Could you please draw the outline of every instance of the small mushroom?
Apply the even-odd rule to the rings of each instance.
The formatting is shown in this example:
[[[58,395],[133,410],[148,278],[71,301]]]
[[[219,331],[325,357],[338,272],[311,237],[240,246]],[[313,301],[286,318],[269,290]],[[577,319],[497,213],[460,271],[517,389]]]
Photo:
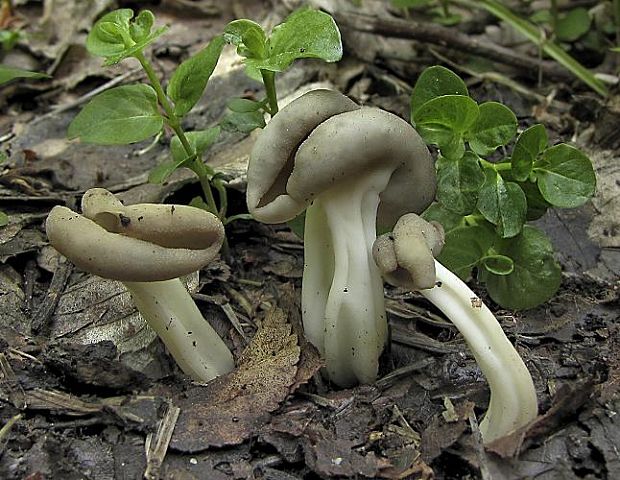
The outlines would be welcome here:
[[[378,225],[391,228],[400,215],[411,211],[420,212],[431,203],[435,190],[435,173],[431,157],[422,139],[408,123],[395,115],[376,108],[360,107],[340,93],[327,90],[314,90],[295,100],[276,115],[262,132],[253,149],[249,162],[247,197],[248,209],[255,219],[267,223],[277,223],[291,220],[307,208],[305,226],[305,262],[302,286],[302,305],[305,334],[325,357],[328,376],[335,383],[342,386],[375,381],[378,369],[378,360],[387,338],[387,326],[381,277],[370,255]]]
[[[495,316],[464,282],[433,258],[440,250],[443,244],[443,230],[439,224],[429,223],[416,215],[411,214],[400,217],[392,233],[377,238],[373,247],[373,256],[385,279],[391,284],[418,291],[441,310],[454,324],[464,337],[478,364],[489,383],[491,393],[488,410],[480,426],[484,442],[489,443],[531,422],[537,415],[537,396],[531,376],[519,354],[507,338]]]
[[[223,242],[224,230],[220,221],[212,214],[196,208],[178,205],[138,204],[125,207],[113,194],[97,187],[86,192],[82,201],[83,216],[63,206],[55,206],[47,217],[46,230],[51,245],[81,269],[105,278],[121,281],[131,294],[138,309],[148,324],[154,329],[182,370],[196,381],[206,382],[233,369],[234,361],[231,352],[202,315],[179,277],[198,271],[215,258]]]

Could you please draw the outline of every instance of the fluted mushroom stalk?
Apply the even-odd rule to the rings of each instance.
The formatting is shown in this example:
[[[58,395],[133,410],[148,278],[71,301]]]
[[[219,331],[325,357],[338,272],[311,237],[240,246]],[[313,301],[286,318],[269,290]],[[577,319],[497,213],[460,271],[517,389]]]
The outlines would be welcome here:
[[[485,443],[489,443],[529,423],[537,417],[537,397],[531,376],[519,354],[507,338],[495,316],[489,309],[461,279],[433,258],[440,250],[443,244],[443,231],[439,224],[430,224],[416,215],[410,214],[399,219],[392,233],[377,238],[373,250],[373,256],[384,277],[391,284],[418,291],[440,309],[452,322],[463,336],[488,382],[491,392],[488,410],[479,426]]]
[[[248,209],[255,219],[267,223],[279,223],[293,219],[307,208],[304,240],[305,256],[302,289],[303,322],[306,335],[325,357],[327,374],[334,383],[342,386],[374,382],[378,371],[378,360],[388,336],[381,277],[370,255],[378,224],[391,227],[398,217],[408,211],[422,211],[432,201],[435,190],[435,176],[431,157],[423,141],[408,123],[394,115],[379,109],[360,107],[339,92],[317,89],[298,98],[278,113],[262,132],[252,151],[249,165],[247,197]]]
[[[231,352],[209,323],[205,320],[179,277],[195,272],[212,261],[222,245],[224,232],[221,222],[214,215],[196,208],[178,205],[142,204],[124,206],[113,194],[103,189],[92,189],[85,193],[82,202],[83,216],[63,206],[54,207],[47,218],[46,231],[51,245],[81,269],[105,278],[121,281],[131,294],[138,309],[145,320],[161,339],[181,369],[195,381],[206,382],[235,368]]]

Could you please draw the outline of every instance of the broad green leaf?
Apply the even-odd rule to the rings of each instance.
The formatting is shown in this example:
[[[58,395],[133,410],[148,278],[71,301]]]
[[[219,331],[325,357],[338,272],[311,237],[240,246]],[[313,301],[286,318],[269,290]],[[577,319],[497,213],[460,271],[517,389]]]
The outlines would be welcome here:
[[[544,151],[539,159],[534,165],[534,171],[541,194],[551,205],[564,208],[573,208],[583,204],[594,195],[596,184],[596,178],[591,161],[583,152],[566,144],[559,144]]]
[[[261,102],[243,98],[231,98],[227,103],[227,108],[234,112],[243,113],[257,111],[263,108],[264,104],[265,103]]]
[[[6,226],[9,222],[9,218],[7,214],[2,211],[0,211],[0,227],[2,227]]]
[[[478,265],[480,261],[486,254],[496,240],[496,236],[491,227],[486,225],[464,226],[455,228],[446,233],[445,240],[445,244],[438,258],[439,261],[462,279],[466,280],[471,277],[472,269]]]
[[[167,93],[174,104],[175,115],[182,116],[189,112],[200,99],[202,95],[210,77],[216,66],[223,48],[225,41],[220,35],[212,39],[206,47],[196,54],[183,62],[174,72],[167,88]]]
[[[508,107],[496,102],[485,102],[479,106],[479,115],[475,122],[471,127],[466,136],[473,151],[479,155],[484,156],[490,155],[500,146],[505,145],[516,136],[517,126],[517,120],[515,115]]]
[[[413,119],[416,111],[425,103],[437,97],[447,95],[456,95],[469,96],[466,85],[460,77],[450,70],[442,66],[433,66],[424,70],[418,78],[411,95],[411,118]]]
[[[265,119],[262,111],[252,111],[248,112],[232,112],[224,117],[221,123],[221,125],[224,130],[236,132],[248,133],[256,129],[265,127]]]
[[[24,70],[15,68],[9,67],[5,65],[0,65],[0,85],[7,83],[12,80],[17,78],[34,79],[50,78],[50,76],[46,74]]]
[[[86,49],[93,55],[103,57],[108,57],[122,54],[127,47],[126,41],[130,38],[130,21],[133,17],[134,13],[132,9],[118,9],[105,15],[96,22],[89,34],[86,41]]]
[[[154,15],[148,10],[143,11],[132,21],[134,13],[132,9],[120,9],[109,13],[100,19],[93,27],[87,38],[86,46],[88,51],[95,56],[105,57],[104,65],[113,65],[126,58],[134,56],[139,53],[148,45],[166,31],[166,26],[151,32],[154,21]]]
[[[527,180],[532,170],[532,167],[539,154],[547,148],[548,143],[548,139],[545,127],[540,124],[536,124],[523,131],[518,137],[514,147],[511,159],[512,173],[515,179],[521,181]]]
[[[496,254],[486,255],[483,259],[482,257],[480,264],[489,272],[496,275],[507,275],[511,274],[514,270],[514,264],[513,260],[509,257],[504,255]]]
[[[138,14],[134,20],[130,25],[130,34],[133,40],[136,42],[142,41],[147,38],[150,34],[155,21],[155,16],[151,11],[147,10],[143,10]]]
[[[463,156],[457,160],[453,160],[440,156],[437,162],[437,198],[444,208],[454,213],[462,215],[467,215],[473,212],[476,207],[478,196],[478,192],[485,180],[485,175],[479,164],[477,156],[471,152],[466,152]]]
[[[153,168],[149,173],[148,179],[149,183],[156,184],[160,184],[164,182],[174,171],[181,167],[184,162],[179,163],[174,161],[165,161]]]
[[[561,270],[553,255],[553,248],[550,241],[543,232],[532,226],[525,226],[521,234],[514,238],[502,241],[498,248],[501,253],[511,258],[514,263],[514,271],[508,275],[500,275],[488,274],[486,278],[487,289],[492,299],[503,307],[518,310],[534,307],[546,301],[554,295],[561,283]]]
[[[220,132],[220,127],[216,126],[205,130],[188,132],[186,133],[186,137],[191,147],[199,157],[216,142]],[[179,138],[176,135],[172,138],[170,146],[172,155],[174,161],[181,163],[188,159],[189,156],[185,150]]]
[[[3,51],[7,52],[13,49],[22,36],[21,32],[16,30],[10,30],[0,29],[0,44]]]
[[[442,225],[445,233],[447,233],[454,229],[463,225],[464,217],[447,210],[444,206],[437,202],[433,202],[421,215],[426,221],[436,221]]]
[[[98,95],[91,100],[72,121],[69,127],[68,134],[69,139],[79,138],[82,142],[100,144],[117,145],[134,143],[144,140],[156,134],[163,128],[164,120],[158,111],[157,96],[152,87],[144,84],[138,84],[113,88]]]
[[[447,95],[435,98],[425,103],[417,109],[412,118],[414,126],[427,143],[437,145],[444,156],[451,158],[457,158],[464,153],[462,134],[474,124],[479,112],[478,105],[470,97],[459,95]]]
[[[237,47],[237,53],[246,58],[264,59],[266,53],[266,45],[267,41],[265,33],[260,25],[250,20],[244,19],[231,21],[224,29],[223,37],[225,41]]]
[[[267,52],[264,60],[256,59],[249,59],[247,63],[257,68],[278,72],[285,70],[294,60],[304,58],[317,58],[329,62],[335,62],[341,59],[343,53],[340,32],[333,18],[329,15],[321,11],[308,8],[303,8],[294,12],[286,18],[284,22],[274,28],[267,42]]]
[[[542,195],[536,183],[528,181],[518,183],[526,195],[527,203],[526,221],[532,221],[541,218],[552,205],[547,202]]]
[[[513,182],[505,182],[503,179],[494,169],[489,168],[485,170],[485,181],[479,192],[479,196],[477,206],[480,212],[488,221],[495,225],[500,236],[504,238],[513,237],[521,232],[525,219],[527,208],[527,204],[525,194],[517,184]]]
[[[572,42],[578,39],[588,32],[591,26],[592,20],[588,11],[586,8],[581,7],[570,10],[565,14],[560,16],[557,21],[554,32],[559,41]]]

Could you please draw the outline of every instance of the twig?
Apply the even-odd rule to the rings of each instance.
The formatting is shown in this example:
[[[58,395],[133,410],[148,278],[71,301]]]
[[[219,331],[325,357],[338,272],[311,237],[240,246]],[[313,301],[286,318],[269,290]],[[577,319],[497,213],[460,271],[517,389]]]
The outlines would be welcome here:
[[[65,260],[61,260],[53,276],[48,290],[44,299],[40,304],[33,316],[31,326],[31,331],[35,334],[40,333],[48,324],[57,306],[73,268],[72,264]]]
[[[146,451],[147,466],[143,477],[148,480],[155,480],[160,478],[160,469],[163,463],[175,427],[180,413],[180,408],[175,406],[171,403],[169,403],[162,419],[159,424],[155,435],[151,434],[147,436],[145,447]]]
[[[497,62],[518,68],[527,73],[536,74],[538,68],[547,76],[554,79],[568,82],[573,79],[571,74],[555,62],[544,61],[523,55],[511,49],[496,45],[488,41],[483,42],[473,37],[440,25],[428,23],[421,23],[409,20],[371,16],[348,11],[336,14],[336,20],[341,27],[347,27],[354,30],[382,35],[388,37],[410,39],[428,43],[488,58]]]

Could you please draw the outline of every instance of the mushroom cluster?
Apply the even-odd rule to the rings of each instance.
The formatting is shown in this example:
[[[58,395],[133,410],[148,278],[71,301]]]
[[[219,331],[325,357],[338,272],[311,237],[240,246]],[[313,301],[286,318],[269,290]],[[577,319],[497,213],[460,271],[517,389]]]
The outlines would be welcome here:
[[[224,237],[224,228],[216,216],[197,208],[182,205],[140,204],[125,206],[111,193],[101,188],[95,188],[86,192],[82,200],[82,215],[62,206],[54,207],[46,220],[46,232],[52,246],[81,269],[108,279],[121,281],[130,293],[143,318],[158,335],[182,370],[195,381],[206,382],[235,368],[231,351],[204,318],[179,277],[198,271],[213,260],[221,247]]]
[[[496,318],[489,309],[461,279],[434,259],[443,246],[443,228],[435,222],[429,223],[413,213],[399,218],[392,232],[377,238],[373,247],[373,256],[385,279],[391,284],[419,292],[441,310],[452,322],[463,336],[489,384],[491,393],[488,410],[479,426],[484,442],[488,443],[526,425],[536,418],[538,408],[535,388],[530,374],[520,356],[505,334]]]
[[[344,386],[375,381],[378,370],[378,360],[387,338],[387,326],[382,279],[372,257],[372,248],[378,226],[389,229],[405,213],[422,211],[433,201],[435,190],[435,172],[431,156],[423,141],[411,125],[397,116],[376,108],[361,107],[339,92],[316,89],[295,100],[277,114],[262,132],[252,151],[248,171],[247,203],[249,211],[255,219],[267,223],[279,223],[291,220],[306,210],[304,247],[305,255],[302,288],[303,323],[306,335],[324,356],[328,377],[336,384]]]

